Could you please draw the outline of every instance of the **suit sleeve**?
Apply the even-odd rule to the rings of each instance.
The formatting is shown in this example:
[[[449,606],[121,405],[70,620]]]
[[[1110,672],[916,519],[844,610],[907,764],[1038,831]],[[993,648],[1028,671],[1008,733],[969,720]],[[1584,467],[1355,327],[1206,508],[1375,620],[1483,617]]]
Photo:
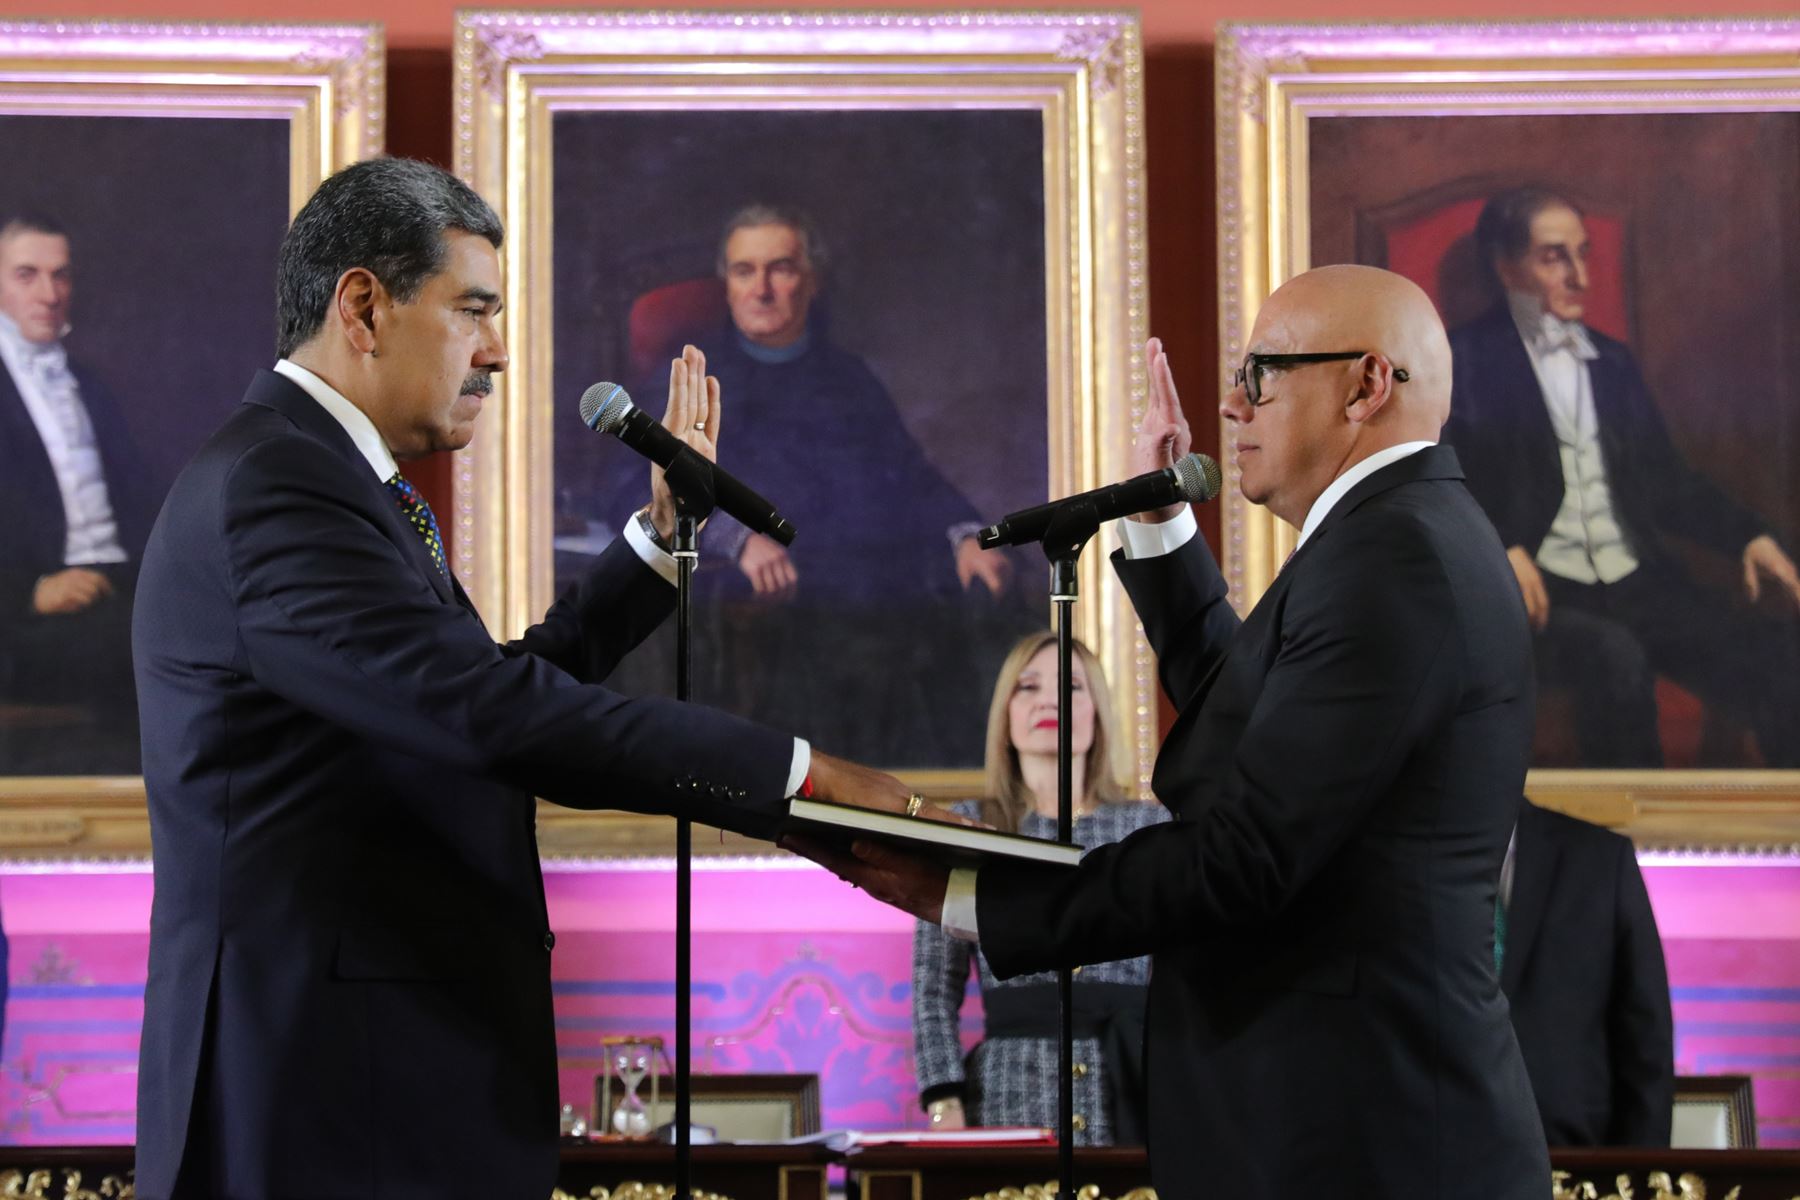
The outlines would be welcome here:
[[[368,512],[355,506],[360,481],[349,465],[321,455],[310,439],[295,437],[263,441],[240,457],[225,479],[220,530],[245,670],[272,691],[364,739],[474,775],[496,778],[556,802],[581,807],[618,807],[623,799],[643,811],[677,813],[756,836],[769,837],[780,817],[793,740],[709,709],[656,698],[630,698],[579,682],[537,653],[502,653],[476,618],[457,605],[444,603]]]
[[[983,952],[1002,979],[1035,970],[1139,956],[1231,927],[1265,921],[1281,911],[1346,843],[1396,778],[1410,751],[1448,718],[1456,697],[1459,652],[1453,624],[1455,604],[1441,566],[1421,535],[1399,528],[1382,537],[1384,523],[1346,524],[1318,546],[1288,592],[1279,648],[1243,730],[1219,801],[1197,819],[1154,826],[1089,853],[1078,868],[1055,869],[989,865],[979,875],[977,905]]]
[[[913,1008],[916,1078],[922,1104],[942,1096],[963,1094],[964,1084],[960,1030],[960,1015],[970,970],[972,951],[970,943],[950,936],[934,923],[917,922],[912,952]]]
[[[1158,671],[1165,693],[1178,711],[1186,707],[1237,631],[1239,619],[1227,601],[1227,585],[1203,538],[1196,535],[1173,553],[1133,560],[1116,550],[1111,560],[1144,626],[1147,638],[1158,657]]]
[[[590,570],[559,597],[542,621],[502,648],[507,655],[532,654],[585,684],[605,681],[617,664],[673,611],[677,594],[621,537],[609,544]]]
[[[1674,1092],[1673,1031],[1669,988],[1662,945],[1640,870],[1629,842],[1622,842],[1618,851],[1616,912],[1618,916],[1613,958],[1613,995],[1608,1010],[1608,1041],[1612,1051],[1612,1119],[1607,1145],[1669,1146]]]

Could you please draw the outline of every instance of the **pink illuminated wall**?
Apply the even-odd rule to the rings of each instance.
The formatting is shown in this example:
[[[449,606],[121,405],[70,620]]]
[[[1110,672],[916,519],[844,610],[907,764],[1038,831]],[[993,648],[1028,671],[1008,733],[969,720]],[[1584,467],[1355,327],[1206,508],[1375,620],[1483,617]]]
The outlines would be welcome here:
[[[812,867],[774,859],[707,863],[695,878],[695,1069],[819,1073],[827,1125],[869,1127],[915,1124],[910,1018],[910,922]],[[4,1045],[0,1055],[0,1141],[39,1143],[128,1142],[132,1139],[137,1038],[141,1019],[151,879],[142,866],[79,873],[0,867],[0,902],[12,947]],[[1676,859],[1647,855],[1644,867],[1669,959],[1681,1072],[1754,1075],[1761,1143],[1773,1147],[1800,1146],[1800,861]],[[557,946],[553,961],[564,1100],[586,1110],[601,1036],[618,1033],[673,1035],[673,875],[667,861],[551,865],[546,882]],[[980,1027],[978,1001],[965,1010],[964,1036],[972,1041]]]

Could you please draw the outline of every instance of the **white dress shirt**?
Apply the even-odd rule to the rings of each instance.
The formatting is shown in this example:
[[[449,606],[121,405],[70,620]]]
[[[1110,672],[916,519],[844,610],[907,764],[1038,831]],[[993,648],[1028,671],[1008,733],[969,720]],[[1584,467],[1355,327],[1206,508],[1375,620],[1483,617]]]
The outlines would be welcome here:
[[[121,544],[93,425],[60,341],[37,344],[26,339],[14,321],[0,313],[0,358],[11,376],[50,460],[63,504],[66,532],[63,560],[65,567],[124,562],[129,558]]]
[[[1426,440],[1400,444],[1375,453],[1344,471],[1326,488],[1310,508],[1295,548],[1295,553],[1317,529],[1333,508],[1358,482],[1382,468],[1437,444]],[[1133,560],[1161,556],[1180,548],[1199,531],[1191,506],[1184,505],[1176,517],[1157,523],[1136,522],[1127,519],[1120,522],[1121,543],[1126,558]],[[943,929],[956,938],[979,942],[976,896],[978,868],[954,868],[950,874],[940,920]]]
[[[1508,304],[1533,367],[1556,436],[1565,484],[1564,495],[1551,527],[1535,554],[1537,565],[1553,574],[1584,584],[1613,583],[1633,572],[1639,565],[1616,518],[1601,451],[1589,364],[1599,354],[1582,323],[1563,320],[1546,311],[1536,297],[1509,291]]]
[[[379,480],[384,483],[398,473],[397,463],[372,420],[364,412],[316,374],[284,358],[273,369],[300,387],[342,426]],[[627,521],[624,531],[625,540],[644,562],[673,586],[678,576],[673,556],[656,546],[642,531],[635,518]],[[805,739],[795,738],[786,793],[790,797],[799,791],[810,769],[810,745]]]

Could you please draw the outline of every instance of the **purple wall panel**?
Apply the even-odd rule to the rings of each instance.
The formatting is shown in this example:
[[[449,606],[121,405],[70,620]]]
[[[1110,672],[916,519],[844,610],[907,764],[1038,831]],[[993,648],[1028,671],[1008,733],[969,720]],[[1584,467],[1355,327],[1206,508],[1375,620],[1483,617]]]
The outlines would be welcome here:
[[[826,1124],[867,1128],[919,1123],[912,1087],[909,966],[911,923],[817,870],[774,859],[706,862],[695,878],[695,1065],[700,1072],[795,1071],[820,1073]],[[141,1017],[151,880],[145,868],[51,869],[0,867],[0,906],[11,943],[5,1035],[0,1051],[0,1143],[129,1142],[133,1131],[136,1050]],[[1718,865],[1646,855],[1646,875],[1667,947],[1676,1017],[1678,1068],[1685,1073],[1755,1075],[1760,1138],[1766,1146],[1800,1146],[1800,863]],[[563,1100],[585,1110],[598,1064],[598,1039],[609,1034],[673,1035],[673,880],[668,862],[552,865],[545,884],[558,941],[553,963]],[[979,1028],[979,1003],[965,1009],[964,1036],[972,1042]]]

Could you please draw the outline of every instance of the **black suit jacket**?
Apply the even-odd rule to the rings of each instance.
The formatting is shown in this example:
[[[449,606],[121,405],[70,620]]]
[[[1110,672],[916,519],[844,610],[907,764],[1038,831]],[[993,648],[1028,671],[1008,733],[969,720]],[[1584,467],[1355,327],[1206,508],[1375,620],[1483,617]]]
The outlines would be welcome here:
[[[1669,1145],[1674,1087],[1673,1034],[1669,990],[1661,942],[1631,841],[1603,828],[1526,803],[1517,830],[1513,886],[1501,979],[1549,1143],[1559,1145]]]
[[[178,1195],[254,1198],[546,1196],[554,1183],[558,1105],[547,920],[534,833],[533,793],[571,805],[675,812],[767,837],[783,805],[793,742],[740,720],[668,700],[630,699],[591,684],[673,607],[673,591],[621,541],[519,641],[497,646],[457,586],[445,580],[341,426],[296,386],[268,371],[175,483],[144,554],[133,634],[156,878],[140,1066],[137,1185],[148,1200]]]
[[[998,975],[1153,953],[1148,1042],[1151,1169],[1160,1196],[1279,1200],[1312,1195],[1540,1198],[1550,1189],[1546,1149],[1491,958],[1496,877],[1517,811],[1530,742],[1533,685],[1525,613],[1501,547],[1462,484],[1454,452],[1437,446],[1375,472],[1343,497],[1240,627],[1208,550],[1198,537],[1173,555],[1115,563],[1159,656],[1163,686],[1180,713],[1158,759],[1153,786],[1176,820],[1091,852],[1076,871],[983,868],[976,898],[983,947]]]
[[[0,365],[0,511],[8,515],[0,524],[0,641],[7,623],[27,615],[37,578],[63,569],[68,525],[52,463],[10,372]],[[118,404],[96,375],[73,361],[70,365],[91,420],[122,547],[135,562],[142,549],[153,512],[153,502],[142,492],[141,474],[123,425]]]
[[[1550,528],[1566,491],[1557,440],[1530,357],[1507,307],[1503,305],[1450,334],[1454,365],[1452,413],[1443,435],[1464,464],[1468,485],[1507,547],[1522,546],[1534,555]],[[1692,468],[1676,447],[1626,345],[1589,329],[1599,356],[1588,363],[1604,466],[1617,517],[1640,560],[1671,564],[1665,539],[1674,535],[1735,559],[1749,541],[1767,531],[1765,525]]]

